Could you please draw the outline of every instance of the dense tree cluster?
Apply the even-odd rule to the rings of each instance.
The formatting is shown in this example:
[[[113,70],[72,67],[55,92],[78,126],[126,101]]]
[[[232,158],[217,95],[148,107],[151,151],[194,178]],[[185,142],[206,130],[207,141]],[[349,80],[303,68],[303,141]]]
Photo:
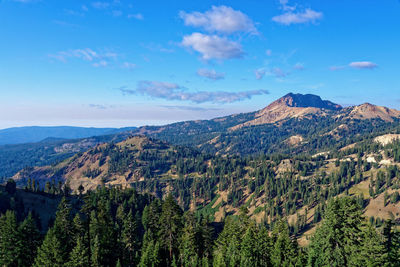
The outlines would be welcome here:
[[[362,209],[357,199],[347,197],[331,199],[326,207],[322,221],[307,247],[300,247],[284,219],[277,220],[271,229],[263,223],[258,224],[249,217],[247,209],[241,206],[239,216],[230,216],[220,225],[212,224],[205,218],[188,211],[185,213],[170,194],[163,200],[146,195],[142,195],[131,189],[103,188],[80,197],[82,201],[71,201],[64,197],[60,201],[54,222],[46,231],[40,233],[31,214],[22,220],[18,219],[15,211],[7,210],[0,217],[0,266],[7,266],[395,266],[400,260],[400,235],[391,221],[385,221],[379,232],[362,217]]]

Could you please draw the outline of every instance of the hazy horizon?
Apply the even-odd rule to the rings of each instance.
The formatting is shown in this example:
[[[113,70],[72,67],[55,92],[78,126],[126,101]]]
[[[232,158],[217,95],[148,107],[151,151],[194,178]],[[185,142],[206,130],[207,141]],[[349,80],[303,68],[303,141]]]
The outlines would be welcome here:
[[[346,106],[367,102],[400,110],[398,69],[400,37],[397,33],[400,26],[400,4],[399,0],[381,1],[338,1],[334,2],[282,0],[256,1],[213,1],[133,2],[126,0],[80,1],[24,0],[2,0],[0,4],[0,23],[5,26],[0,28],[0,35],[7,41],[0,43],[0,87],[2,94],[0,101],[0,129],[31,125],[64,125],[94,127],[118,127],[163,124],[179,121],[213,118],[231,114],[259,110],[288,92],[316,94],[327,100]]]

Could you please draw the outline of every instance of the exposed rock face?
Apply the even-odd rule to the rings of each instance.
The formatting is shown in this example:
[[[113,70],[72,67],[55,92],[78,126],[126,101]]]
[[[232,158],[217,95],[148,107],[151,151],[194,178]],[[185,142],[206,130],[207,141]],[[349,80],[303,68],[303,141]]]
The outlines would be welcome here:
[[[306,95],[289,93],[281,98],[273,102],[269,105],[255,114],[255,119],[236,126],[231,128],[231,130],[238,129],[245,126],[257,125],[277,122],[281,120],[292,118],[299,118],[307,116],[307,115],[316,114],[324,116],[331,111],[337,111],[343,108],[339,105],[334,103],[326,100],[323,100],[318,96],[310,94],[306,94]]]
[[[392,122],[394,118],[400,118],[400,111],[392,109],[385,107],[373,105],[369,103],[366,103],[361,105],[350,108],[352,109],[349,115],[350,118],[357,119],[381,119],[385,121]]]
[[[387,134],[385,135],[379,136],[374,139],[374,141],[383,145],[387,145],[395,141],[400,140],[400,134]]]
[[[315,108],[333,110],[339,110],[343,108],[341,106],[330,101],[324,100],[322,100],[319,96],[310,94],[296,94],[290,93],[275,101],[265,108],[264,110],[272,109],[276,106],[280,106],[284,105],[288,107],[296,107],[307,108],[311,107]]]

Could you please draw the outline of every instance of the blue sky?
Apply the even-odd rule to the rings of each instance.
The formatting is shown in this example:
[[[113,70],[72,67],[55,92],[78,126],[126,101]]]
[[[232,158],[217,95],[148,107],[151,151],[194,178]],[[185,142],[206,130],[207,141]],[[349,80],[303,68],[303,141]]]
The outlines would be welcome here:
[[[257,110],[289,92],[315,94],[343,105],[352,105],[367,102],[400,109],[399,49],[400,45],[400,0],[340,0],[336,1],[298,0],[197,1],[71,0],[0,0],[0,128],[29,125],[128,126],[159,124],[192,119],[205,119],[235,113]]]

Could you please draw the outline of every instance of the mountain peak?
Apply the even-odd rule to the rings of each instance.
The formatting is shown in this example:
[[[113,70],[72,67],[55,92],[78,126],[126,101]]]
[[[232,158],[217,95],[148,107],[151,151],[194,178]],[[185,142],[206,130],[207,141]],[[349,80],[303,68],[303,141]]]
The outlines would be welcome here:
[[[394,118],[400,119],[400,111],[394,109],[390,109],[386,107],[379,106],[368,103],[363,104],[357,106],[351,107],[351,111],[349,115],[350,118],[357,119],[380,119],[385,121],[392,122]]]
[[[256,113],[254,119],[230,128],[233,130],[238,129],[244,126],[257,125],[271,123],[273,123],[287,119],[294,118],[303,118],[313,114],[317,114],[324,117],[328,112],[333,111],[342,110],[341,106],[330,101],[322,100],[320,96],[309,94],[298,94],[290,93],[275,101],[263,109]]]
[[[319,96],[311,94],[298,94],[290,93],[286,95],[270,104],[267,108],[282,104],[289,107],[314,108],[326,109],[331,110],[339,110],[343,108],[339,105],[327,100],[322,100]]]

